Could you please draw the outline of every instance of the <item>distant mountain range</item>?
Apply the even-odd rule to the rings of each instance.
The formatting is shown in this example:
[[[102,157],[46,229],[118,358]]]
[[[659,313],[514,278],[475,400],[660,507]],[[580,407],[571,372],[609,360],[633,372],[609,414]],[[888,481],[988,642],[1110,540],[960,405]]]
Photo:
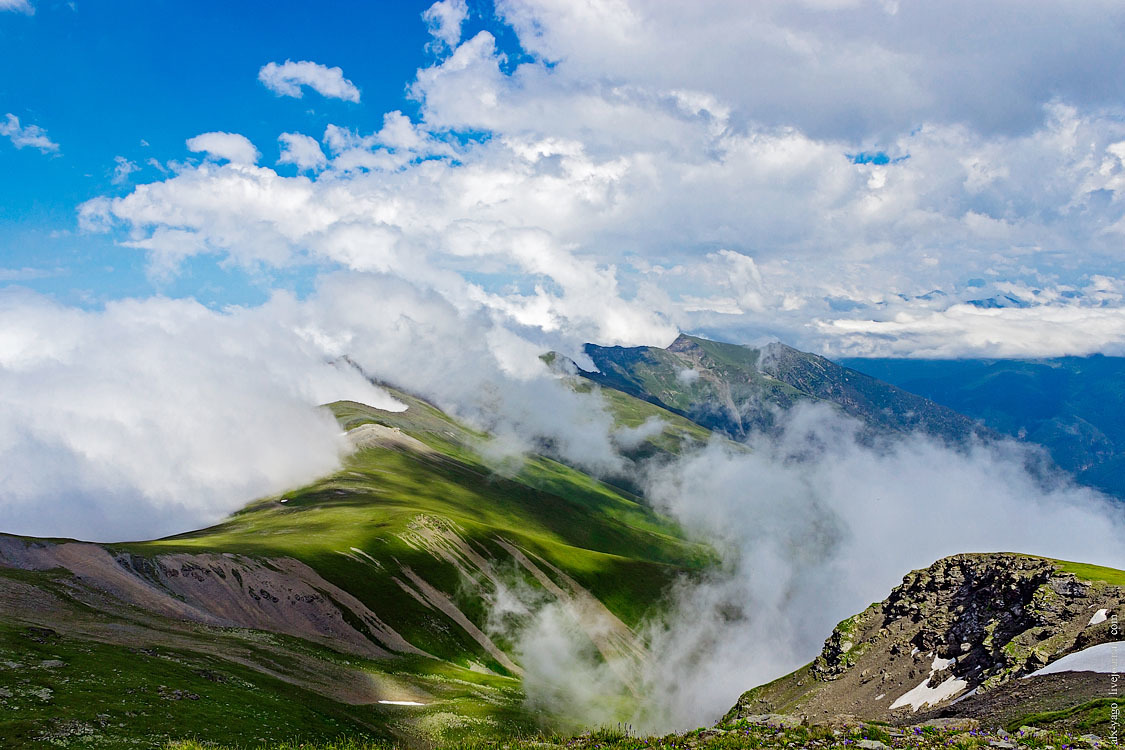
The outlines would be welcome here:
[[[597,369],[576,371],[590,381],[649,402],[737,440],[753,432],[774,430],[780,414],[799,403],[824,402],[863,422],[870,437],[918,430],[954,444],[974,437],[988,439],[1005,436],[1042,446],[1059,468],[1071,473],[1078,482],[1125,500],[1125,358],[1098,356],[1029,361],[1013,360],[935,360],[847,358],[834,361],[778,343],[756,349],[682,334],[668,347],[606,347],[587,344],[584,350]]]
[[[1038,360],[993,360],[841,359],[838,363],[919,395],[976,420],[996,432],[1044,446],[1058,466],[1073,473],[1078,481],[1125,500],[1125,358],[1096,355]]]
[[[756,430],[772,430],[782,412],[800,403],[825,402],[862,421],[875,432],[920,430],[955,442],[988,431],[954,410],[821,357],[777,343],[758,349],[681,334],[669,347],[605,347],[587,344],[584,351],[597,367],[597,371],[578,370],[580,375],[594,382],[660,406],[708,428],[741,439]]]

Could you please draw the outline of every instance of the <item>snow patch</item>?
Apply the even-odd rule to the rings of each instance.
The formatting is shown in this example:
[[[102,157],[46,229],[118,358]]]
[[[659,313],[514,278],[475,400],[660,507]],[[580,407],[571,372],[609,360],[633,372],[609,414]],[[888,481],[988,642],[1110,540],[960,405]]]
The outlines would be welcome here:
[[[1046,666],[1024,677],[1025,678],[1068,671],[1075,672],[1093,672],[1107,674],[1115,674],[1119,672],[1119,653],[1121,644],[1117,642],[1107,642],[1087,648],[1083,650],[1069,654]]]
[[[945,670],[956,662],[956,657],[945,659],[935,656],[931,666],[931,673]]]
[[[913,712],[927,705],[933,706],[956,695],[968,686],[967,681],[952,676],[934,688],[929,686],[930,679],[928,676],[921,684],[901,696],[890,705],[891,710],[911,705]]]
[[[954,705],[959,703],[964,700],[977,694],[979,690],[979,686],[971,690],[952,701],[950,705]]]
[[[386,705],[409,706],[423,706],[427,704],[415,701],[406,701],[384,700],[379,700],[377,703]]]
[[[1098,610],[1091,618],[1087,626],[1093,626],[1106,621],[1108,616],[1108,610],[1104,608]]]
[[[956,657],[944,659],[936,655],[936,651],[930,651],[926,656],[933,657],[930,674],[921,684],[901,696],[891,704],[890,709],[894,709],[910,705],[914,712],[926,705],[935,705],[956,695],[968,686],[967,681],[951,676],[943,682],[935,687],[930,687],[930,682],[936,673],[941,672],[956,663]],[[915,648],[912,655],[917,654],[919,649]]]

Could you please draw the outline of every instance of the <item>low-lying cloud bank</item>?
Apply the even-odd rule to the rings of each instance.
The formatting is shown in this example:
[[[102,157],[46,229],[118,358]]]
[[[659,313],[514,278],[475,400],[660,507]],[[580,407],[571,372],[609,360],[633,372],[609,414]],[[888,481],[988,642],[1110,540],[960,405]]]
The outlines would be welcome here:
[[[718,440],[697,453],[649,470],[646,481],[650,500],[719,549],[724,565],[703,583],[683,583],[671,592],[668,613],[643,628],[650,652],[642,666],[605,665],[594,653],[570,614],[557,606],[541,609],[519,636],[522,652],[539,655],[524,662],[529,699],[534,703],[591,724],[629,720],[648,731],[690,728],[718,719],[744,690],[780,676],[813,658],[836,622],[883,598],[908,570],[924,567],[942,556],[963,552],[1014,551],[1125,567],[1125,508],[1088,489],[1028,471],[1027,447],[1009,442],[955,450],[918,435],[881,446],[866,445],[857,439],[859,425],[820,405],[791,412],[781,437],[751,439],[752,453]],[[634,688],[619,676],[630,669],[640,669]],[[623,708],[635,688],[633,709]]]
[[[335,420],[320,404],[348,398],[391,410],[403,407],[363,375],[405,385],[497,437],[492,448],[500,460],[546,441],[573,462],[595,472],[612,472],[622,465],[611,440],[612,422],[597,398],[574,393],[549,373],[537,356],[559,342],[520,331],[477,311],[460,311],[440,296],[388,276],[349,274],[322,279],[317,293],[302,301],[280,292],[260,307],[212,311],[191,300],[156,298],[113,302],[100,311],[83,311],[19,289],[0,292],[0,532],[73,537],[103,541],[143,538],[181,532],[215,522],[252,499],[306,483],[339,467],[346,446]]]
[[[315,405],[345,397],[394,408],[395,402],[352,369],[333,366],[317,349],[275,325],[263,311],[216,313],[192,301],[153,299],[112,303],[102,312],[88,312],[58,305],[45,298],[17,291],[0,294],[0,528],[3,532],[116,540],[181,532],[218,519],[253,498],[298,485],[337,466],[346,445],[332,416]]]

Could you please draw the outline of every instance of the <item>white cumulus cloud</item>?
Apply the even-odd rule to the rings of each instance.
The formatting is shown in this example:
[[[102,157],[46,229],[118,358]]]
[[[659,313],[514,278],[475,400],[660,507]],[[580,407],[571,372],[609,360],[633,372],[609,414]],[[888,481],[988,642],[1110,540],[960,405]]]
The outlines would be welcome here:
[[[928,1],[890,11],[880,3],[700,2],[687,14],[674,2],[528,0],[496,6],[530,55],[515,64],[486,30],[466,39],[448,33],[449,52],[418,71],[408,90],[419,106],[414,117],[392,109],[374,132],[330,123],[320,145],[284,132],[282,162],[299,166],[297,176],[204,163],[115,199],[85,205],[84,222],[114,231],[166,269],[195,254],[216,253],[237,264],[287,265],[316,260],[356,271],[389,273],[435,290],[458,306],[480,305],[521,325],[612,343],[666,344],[679,328],[743,342],[776,336],[800,347],[843,353],[921,353],[934,348],[915,334],[897,335],[896,323],[938,314],[983,327],[945,326],[947,354],[980,352],[987,327],[1016,315],[966,317],[956,306],[996,306],[1018,287],[1020,304],[1054,320],[1040,353],[1118,349],[1112,310],[1125,309],[1125,299],[1112,293],[1125,277],[1118,247],[1125,227],[1125,90],[1116,78],[1094,87],[1082,72],[1125,42],[1106,36],[1106,20],[1122,13],[1114,4],[1043,5],[1039,14],[1024,13],[980,54],[960,55],[934,39],[966,38],[999,22],[996,8],[966,2],[952,18]],[[445,19],[461,19],[458,3],[433,5],[427,22],[447,30]],[[992,351],[1031,351],[1006,343]],[[743,70],[762,84],[747,87]]]
[[[278,164],[293,164],[300,170],[315,170],[323,168],[326,164],[327,160],[318,142],[311,137],[300,133],[282,133],[278,138],[281,149],[281,153]]]
[[[270,62],[259,70],[258,79],[269,89],[278,95],[299,98],[303,96],[303,87],[307,86],[327,98],[335,98],[358,103],[360,99],[359,89],[349,80],[345,78],[341,67],[330,67],[310,61],[295,61],[287,60],[283,63]]]
[[[240,134],[219,131],[200,134],[187,140],[186,144],[189,151],[196,152],[203,152],[216,159],[227,160],[234,164],[252,165],[257,163],[259,156],[259,152],[250,140]]]
[[[943,310],[918,313],[902,312],[887,320],[841,319],[820,322],[819,326],[830,341],[832,349],[842,354],[866,355],[870,354],[930,357],[934,358],[967,356],[1031,359],[1067,355],[1083,356],[1099,352],[1125,355],[1125,308],[1068,304],[1050,304],[1021,308],[982,308],[971,305],[955,305]],[[877,348],[871,345],[875,341],[880,342]]]
[[[448,48],[456,47],[460,41],[462,25],[468,16],[468,9],[466,0],[438,0],[423,13],[423,18],[436,41]]]

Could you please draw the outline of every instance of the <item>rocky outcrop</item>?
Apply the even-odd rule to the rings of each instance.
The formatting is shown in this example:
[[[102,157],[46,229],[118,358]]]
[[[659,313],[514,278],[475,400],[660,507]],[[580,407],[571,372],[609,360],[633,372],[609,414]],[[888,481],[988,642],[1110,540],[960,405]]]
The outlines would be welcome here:
[[[928,712],[956,715],[956,702],[972,694],[978,707],[987,694],[1066,655],[1111,639],[1112,613],[1125,613],[1125,589],[1098,579],[1096,572],[1082,578],[1056,561],[1017,554],[956,554],[907,575],[885,600],[838,624],[815,660],[798,672],[744,694],[730,716],[755,715],[775,711],[821,717],[844,713],[902,724]]]

